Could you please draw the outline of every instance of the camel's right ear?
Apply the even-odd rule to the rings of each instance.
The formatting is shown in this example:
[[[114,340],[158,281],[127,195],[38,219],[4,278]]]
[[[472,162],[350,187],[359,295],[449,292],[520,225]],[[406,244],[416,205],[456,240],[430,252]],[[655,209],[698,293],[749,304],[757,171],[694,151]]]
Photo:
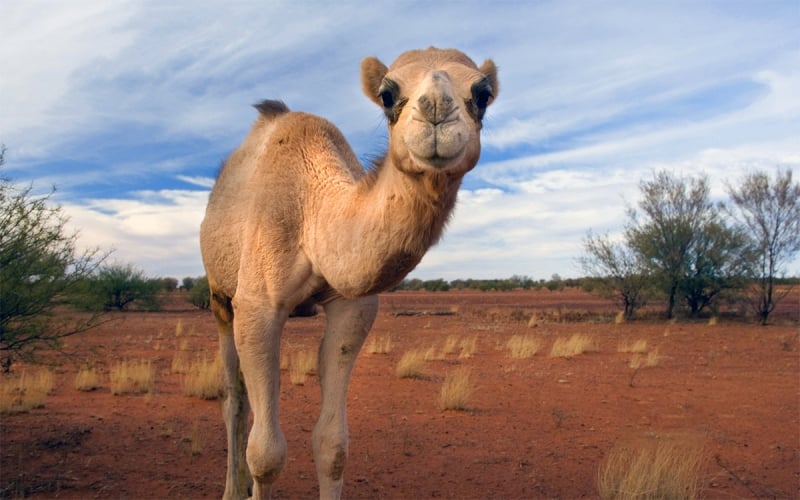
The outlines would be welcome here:
[[[387,67],[375,57],[367,57],[362,60],[361,65],[361,77],[362,87],[364,92],[370,100],[383,107],[383,102],[380,96],[380,89],[384,78],[388,71]]]

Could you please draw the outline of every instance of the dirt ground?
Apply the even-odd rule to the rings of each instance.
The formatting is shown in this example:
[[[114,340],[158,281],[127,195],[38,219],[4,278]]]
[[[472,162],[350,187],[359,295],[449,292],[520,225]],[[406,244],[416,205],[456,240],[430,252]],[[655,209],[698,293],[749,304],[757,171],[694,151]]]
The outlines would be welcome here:
[[[391,335],[394,344],[389,354],[360,353],[349,391],[350,450],[343,495],[349,498],[562,498],[597,497],[597,467],[615,445],[662,439],[687,439],[705,446],[700,491],[707,498],[759,497],[800,498],[800,332],[797,321],[800,297],[790,297],[768,327],[722,317],[718,322],[650,319],[615,324],[613,306],[578,290],[502,292],[399,292],[382,295],[379,315],[371,335]],[[213,317],[177,301],[161,313],[119,313],[111,323],[67,341],[69,355],[51,359],[59,382],[43,407],[22,414],[0,415],[0,496],[46,498],[220,498],[224,487],[226,447],[219,402],[182,396],[182,375],[171,374],[171,362],[183,340],[192,352],[213,354],[217,348]],[[282,372],[281,417],[289,448],[288,462],[272,493],[278,498],[312,498],[318,495],[310,442],[319,402],[319,386],[314,376],[303,386],[292,385],[286,371]],[[157,377],[153,394],[113,396],[106,382],[95,392],[79,392],[72,386],[79,365],[90,362],[107,374],[112,363],[124,359],[151,359],[157,364]],[[398,379],[394,370],[402,354],[412,348],[441,347],[449,335],[477,339],[477,352],[465,359],[455,354],[425,363],[424,378]],[[461,366],[470,366],[474,391],[467,411],[441,411],[437,403],[444,375]],[[324,313],[313,318],[291,318],[283,337],[284,350],[315,349],[324,326]],[[548,357],[554,339],[584,333],[596,341],[600,351],[567,358]],[[635,371],[628,366],[632,354],[617,352],[620,341],[644,340],[659,352],[658,365]],[[531,359],[512,359],[505,345],[513,334],[536,334],[543,342],[543,349]],[[540,319],[529,327],[531,314]]]

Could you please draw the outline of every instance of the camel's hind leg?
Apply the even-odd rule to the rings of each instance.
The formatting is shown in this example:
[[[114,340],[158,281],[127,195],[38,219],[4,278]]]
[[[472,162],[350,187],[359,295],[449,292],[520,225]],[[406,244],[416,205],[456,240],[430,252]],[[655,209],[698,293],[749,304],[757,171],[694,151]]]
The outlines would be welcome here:
[[[225,422],[228,448],[226,482],[223,499],[242,499],[250,496],[252,481],[245,458],[245,454],[247,443],[247,427],[250,408],[246,391],[239,367],[239,362],[235,347],[232,329],[232,312],[226,304],[221,304],[212,300],[212,307],[218,326],[220,353],[223,366],[223,374],[225,389],[225,399],[223,403],[223,417]]]
[[[320,490],[320,499],[340,498],[348,447],[348,433],[346,409],[346,394],[350,376],[358,353],[374,321],[378,304],[377,295],[356,299],[337,299],[325,305],[327,321],[326,331],[320,349],[318,370],[322,393],[321,414],[313,432],[314,455]]]

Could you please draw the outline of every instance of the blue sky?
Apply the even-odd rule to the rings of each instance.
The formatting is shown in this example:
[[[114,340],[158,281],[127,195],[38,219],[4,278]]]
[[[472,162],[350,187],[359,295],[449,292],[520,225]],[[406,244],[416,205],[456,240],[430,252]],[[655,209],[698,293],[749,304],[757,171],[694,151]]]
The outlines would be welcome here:
[[[638,182],[663,168],[681,175],[708,174],[714,198],[725,198],[725,182],[735,182],[752,169],[799,168],[800,159],[800,1],[643,2],[560,1],[345,1],[339,2],[261,1],[58,1],[7,0],[0,9],[0,142],[7,145],[5,174],[19,181],[58,187],[57,198],[80,231],[82,244],[115,249],[114,258],[142,267],[148,274],[177,277],[203,275],[197,236],[211,184],[222,160],[240,143],[256,115],[250,105],[265,98],[283,99],[292,109],[320,114],[339,126],[364,160],[383,152],[387,136],[382,112],[360,92],[359,62],[372,54],[388,64],[404,50],[434,46],[460,48],[479,63],[490,57],[499,65],[500,92],[484,123],[482,162],[465,178],[456,212],[441,243],[430,252],[411,276],[422,278],[466,278],[580,276],[581,241],[587,232],[619,234],[625,220],[625,206],[638,200]],[[800,275],[797,260],[787,270]]]

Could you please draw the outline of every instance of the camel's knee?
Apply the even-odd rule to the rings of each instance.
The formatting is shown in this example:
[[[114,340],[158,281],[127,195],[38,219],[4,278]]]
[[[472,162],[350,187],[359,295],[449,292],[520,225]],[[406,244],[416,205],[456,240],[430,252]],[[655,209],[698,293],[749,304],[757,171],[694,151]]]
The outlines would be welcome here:
[[[319,474],[336,482],[342,478],[348,455],[348,439],[346,435],[336,433],[332,435],[325,435],[321,432],[315,432],[313,436],[314,454],[315,463]]]
[[[246,458],[252,477],[260,483],[266,483],[270,484],[274,482],[280,474],[285,464],[287,451],[285,439],[261,440],[251,434],[247,447],[247,451]]]

